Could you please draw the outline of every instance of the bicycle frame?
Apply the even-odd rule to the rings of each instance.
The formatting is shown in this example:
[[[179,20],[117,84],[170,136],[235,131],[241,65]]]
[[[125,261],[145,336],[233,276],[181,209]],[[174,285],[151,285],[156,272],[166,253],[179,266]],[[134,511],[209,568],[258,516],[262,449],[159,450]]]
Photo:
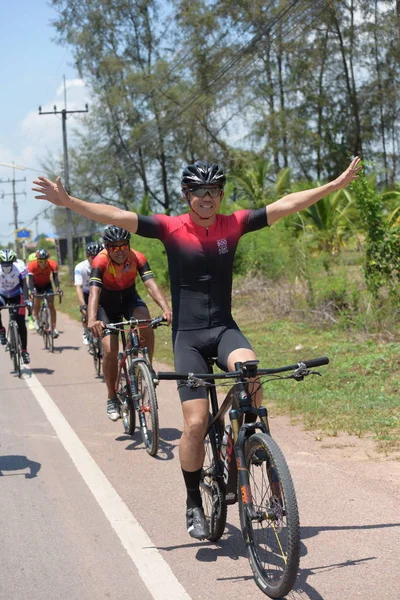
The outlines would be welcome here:
[[[208,361],[209,371],[206,375],[189,373],[183,374],[163,372],[158,374],[158,379],[186,380],[195,385],[202,385],[206,380],[212,385],[209,389],[212,417],[207,429],[205,436],[206,437],[214,425],[216,433],[217,457],[221,462],[221,444],[222,440],[221,421],[228,410],[232,429],[232,437],[230,441],[228,436],[227,452],[223,464],[223,476],[225,499],[229,505],[238,500],[229,501],[226,497],[227,493],[236,483],[236,478],[231,475],[237,469],[238,485],[242,499],[251,521],[260,521],[265,518],[265,514],[261,514],[255,510],[249,483],[249,475],[245,460],[245,448],[246,438],[257,429],[266,434],[270,434],[267,409],[265,406],[253,407],[251,397],[246,388],[248,380],[254,380],[257,376],[274,375],[284,372],[293,371],[292,377],[299,380],[303,379],[308,369],[324,365],[329,363],[329,358],[323,357],[275,369],[258,369],[258,359],[235,364],[235,371],[222,374],[216,374],[212,372],[213,361]],[[214,383],[216,379],[234,380],[235,384],[230,390],[220,408],[218,408],[218,402]],[[255,414],[258,418],[256,422],[240,424],[240,419],[248,413]],[[234,452],[235,460],[232,460]],[[232,407],[233,403],[238,405]]]
[[[245,459],[244,449],[246,438],[253,433],[255,429],[259,429],[264,433],[270,433],[268,418],[268,412],[265,406],[257,407],[252,406],[252,400],[246,386],[247,382],[244,376],[240,376],[237,382],[228,393],[220,408],[218,406],[218,402],[215,385],[209,388],[211,411],[213,417],[208,426],[205,437],[209,434],[211,427],[215,427],[216,435],[217,456],[221,461],[221,445],[222,441],[221,422],[230,406],[237,403],[237,407],[229,409],[229,417],[233,433],[228,434],[225,455],[223,462],[222,478],[224,483],[224,491],[227,504],[233,504],[237,502],[236,490],[239,482],[239,487],[243,502],[246,506],[250,519],[255,520],[261,519],[254,507],[249,482],[249,477]],[[240,419],[247,413],[255,414],[260,419],[255,422],[240,425]],[[236,362],[235,369],[240,370],[241,364]],[[212,361],[209,361],[209,369],[212,374]],[[209,383],[214,383],[212,379]]]
[[[149,366],[150,364],[148,348],[140,346],[140,340],[138,332],[138,324],[129,321],[125,323],[125,325],[129,323],[129,331],[127,332],[122,328],[124,324],[123,322],[115,324],[115,327],[120,326],[121,339],[123,350],[121,358],[120,356],[119,366],[116,384],[116,389],[117,391],[121,375],[128,359],[130,357],[132,366],[133,365],[138,362],[146,362]],[[138,392],[137,387],[137,382],[135,381],[129,383],[133,384],[134,389],[132,390],[135,400],[135,404],[136,406]],[[143,356],[138,356],[140,352]],[[142,321],[147,323],[147,321]]]

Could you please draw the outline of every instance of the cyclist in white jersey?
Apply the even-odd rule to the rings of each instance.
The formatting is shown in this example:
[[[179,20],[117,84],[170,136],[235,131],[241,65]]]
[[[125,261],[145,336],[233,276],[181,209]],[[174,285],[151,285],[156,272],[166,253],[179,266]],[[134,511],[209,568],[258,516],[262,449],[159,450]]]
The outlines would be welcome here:
[[[85,328],[89,290],[89,282],[93,259],[104,247],[102,244],[95,242],[89,242],[86,247],[86,260],[82,261],[76,265],[74,273],[74,283],[79,303],[81,313],[83,317],[83,325]],[[87,345],[88,341],[84,329],[83,336],[83,344]]]
[[[27,268],[23,261],[17,259],[15,252],[9,249],[0,251],[0,305],[19,304],[25,302],[29,305],[32,305],[28,299],[28,291],[26,281]],[[30,358],[27,348],[27,330],[25,322],[25,309],[19,309],[16,318],[22,349],[21,353],[24,364],[29,364]],[[3,325],[0,310],[0,344],[5,345],[7,342],[5,329]]]

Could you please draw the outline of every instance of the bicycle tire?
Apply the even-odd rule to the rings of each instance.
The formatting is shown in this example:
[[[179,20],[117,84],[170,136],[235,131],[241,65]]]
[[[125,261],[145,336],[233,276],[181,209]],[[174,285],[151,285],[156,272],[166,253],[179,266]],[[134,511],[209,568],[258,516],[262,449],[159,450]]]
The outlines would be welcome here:
[[[7,336],[7,344],[6,349],[8,349],[9,355],[12,362],[14,365],[14,349],[13,336],[13,332],[11,324],[11,320],[8,327]]]
[[[262,433],[253,433],[245,444],[245,459],[249,474],[249,483],[254,506],[265,517],[259,521],[251,521],[239,489],[239,513],[243,536],[249,561],[258,587],[271,598],[282,598],[292,590],[296,580],[300,556],[300,527],[298,510],[294,487],[288,467],[282,451],[270,435]]]
[[[134,367],[138,396],[137,405],[139,420],[139,426],[143,442],[147,452],[151,456],[156,456],[159,446],[159,428],[158,407],[156,393],[151,373],[148,364],[142,361],[138,361],[134,363]]]
[[[20,337],[17,324],[14,320],[13,324],[15,343],[15,349],[14,362],[15,370],[19,378],[21,378],[21,370],[22,354],[22,350]]]
[[[94,347],[95,345],[95,352],[97,356],[96,365],[96,373],[98,377],[101,377],[102,371],[102,343],[100,339],[101,338],[97,338]]]
[[[213,426],[210,430],[205,439],[205,456],[201,474],[200,486],[203,508],[205,516],[209,523],[210,531],[209,541],[216,541],[220,539],[224,532],[227,518],[227,505],[225,499],[225,487],[223,483],[222,466],[218,461],[215,426]],[[209,418],[211,421],[211,414]]]
[[[118,384],[117,397],[121,405],[120,411],[125,433],[131,436],[134,432],[136,425],[136,413],[132,396],[132,388],[130,379],[128,373],[128,369],[125,363],[121,370],[120,378]]]
[[[98,374],[98,354],[97,349],[98,347],[96,338],[93,337],[91,333],[89,335],[89,341],[88,350],[89,354],[92,356],[96,377]]]
[[[44,343],[45,349],[48,350],[50,346],[50,339],[49,330],[50,318],[51,316],[48,308],[43,306],[42,306],[40,310],[40,327],[42,332]]]
[[[20,363],[21,356],[20,355],[20,348],[18,343],[19,337],[18,327],[16,321],[12,320],[10,324],[10,355],[12,359],[13,367],[14,372],[20,376],[21,372]]]

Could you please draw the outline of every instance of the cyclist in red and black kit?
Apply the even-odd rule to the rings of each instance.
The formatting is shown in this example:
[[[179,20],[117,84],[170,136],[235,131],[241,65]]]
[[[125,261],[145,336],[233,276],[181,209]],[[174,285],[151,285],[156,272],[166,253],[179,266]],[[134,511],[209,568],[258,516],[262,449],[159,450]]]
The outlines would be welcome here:
[[[33,189],[40,193],[37,199],[45,199],[57,205],[65,206],[88,218],[102,222],[111,222],[141,236],[159,238],[167,250],[171,285],[173,316],[173,336],[176,372],[205,372],[207,357],[217,356],[219,364],[228,370],[234,370],[234,362],[256,359],[255,352],[232,318],[231,307],[232,267],[236,248],[241,236],[272,224],[280,218],[307,208],[329,194],[346,186],[359,176],[360,160],[357,156],[345,171],[334,181],[315,188],[289,194],[265,207],[254,210],[239,210],[230,215],[218,214],[223,195],[226,179],[222,169],[216,164],[200,161],[185,167],[181,178],[182,194],[189,206],[189,213],[178,216],[155,215],[143,216],[107,205],[90,203],[68,196],[58,177],[56,184],[41,176]],[[205,387],[193,389],[180,385],[179,391],[182,404],[184,427],[180,445],[180,460],[187,491],[186,523],[190,535],[197,539],[209,538],[209,527],[203,512],[199,487],[204,455],[204,435],[207,426],[209,410]],[[255,402],[261,402],[259,394]]]
[[[138,273],[154,301],[158,304],[163,312],[163,316],[170,322],[172,314],[167,301],[164,295],[157,285],[146,257],[141,253],[131,248],[130,243],[131,234],[125,229],[112,225],[105,229],[103,236],[105,248],[93,259],[89,286],[88,317],[88,327],[96,337],[102,337],[103,353],[103,371],[108,393],[107,408],[107,416],[114,421],[120,419],[119,404],[115,395],[115,386],[117,377],[118,333],[105,329],[107,324],[120,321],[124,316],[127,320],[132,316],[139,319],[151,319],[147,306],[137,293],[135,283]],[[148,347],[151,361],[154,349],[154,337],[153,330],[149,327],[141,330],[144,345]]]

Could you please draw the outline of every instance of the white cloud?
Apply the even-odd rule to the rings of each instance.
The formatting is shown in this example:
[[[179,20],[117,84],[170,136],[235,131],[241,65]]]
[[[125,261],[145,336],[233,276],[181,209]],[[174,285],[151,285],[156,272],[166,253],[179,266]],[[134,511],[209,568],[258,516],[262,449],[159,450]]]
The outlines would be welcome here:
[[[65,85],[65,86],[67,90],[71,90],[71,88],[78,87],[85,87],[85,83],[82,79],[76,78],[77,79],[66,80]],[[57,96],[64,96],[64,83],[62,83],[57,89],[57,93],[56,91]]]
[[[37,174],[29,170],[15,170],[16,179],[26,179],[26,183],[17,183],[17,192],[27,191],[27,196],[17,196],[19,207],[19,221],[26,223],[44,208],[44,204],[34,199],[34,192],[30,191],[32,181],[40,172],[40,165],[49,153],[53,153],[58,156],[62,154],[62,134],[61,115],[39,115],[38,107],[31,109],[15,127],[15,135],[10,139],[3,139],[0,145],[0,162],[19,165],[38,170]],[[83,79],[71,79],[66,81],[67,95],[67,110],[84,110],[86,102],[90,104],[90,98]],[[0,244],[13,239],[13,225],[12,196],[7,196],[0,201],[0,220],[2,224],[0,236]],[[42,112],[53,112],[55,104],[60,111],[64,108],[64,82],[53,93],[46,103],[42,105]],[[70,148],[73,144],[73,130],[83,127],[81,114],[68,116],[67,126],[68,144]],[[0,166],[0,179],[7,181],[12,178],[13,174],[12,168]],[[39,221],[39,230],[45,230],[52,227],[41,217]],[[0,191],[7,194],[12,191],[11,184],[6,183],[0,186]]]

